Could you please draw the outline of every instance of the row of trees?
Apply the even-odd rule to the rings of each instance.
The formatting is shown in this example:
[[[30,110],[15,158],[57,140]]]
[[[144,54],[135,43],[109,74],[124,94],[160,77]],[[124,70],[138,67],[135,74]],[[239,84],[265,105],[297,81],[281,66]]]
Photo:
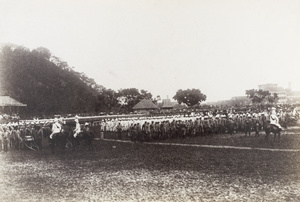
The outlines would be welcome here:
[[[133,106],[143,99],[147,99],[151,100],[155,103],[157,103],[156,99],[152,97],[152,94],[145,90],[140,91],[135,88],[131,88],[127,89],[122,89],[117,92],[111,89],[103,89],[98,96],[99,104],[96,106],[100,107],[96,110],[100,111],[104,111],[108,110],[109,111],[128,112],[132,110]],[[185,104],[190,107],[192,106],[199,105],[201,102],[206,100],[206,95],[202,94],[199,89],[191,89],[183,90],[179,89],[173,98],[180,104],[184,103]]]
[[[173,99],[177,100],[179,104],[183,103],[187,105],[189,107],[195,106],[200,104],[201,102],[206,100],[206,95],[202,94],[200,90],[198,89],[189,89],[185,90],[178,90],[176,94],[173,98]],[[273,94],[268,91],[252,89],[250,90],[246,90],[246,94],[248,99],[250,99],[253,104],[272,104],[276,103],[279,99],[278,95],[274,92]]]
[[[98,95],[98,102],[96,107],[96,111],[107,112],[114,112],[127,113],[131,111],[134,106],[135,105],[140,101],[143,99],[150,99],[155,103],[158,101],[154,98],[153,98],[151,93],[145,90],[143,90],[139,91],[138,89],[134,88],[120,89],[119,91],[115,91],[111,89],[105,89],[104,87]]]
[[[51,115],[60,113],[84,113],[107,112],[115,111],[128,112],[132,110],[132,107],[142,99],[152,99],[152,94],[145,90],[140,91],[135,88],[123,89],[116,91],[106,88],[96,83],[93,79],[88,77],[84,74],[76,71],[65,62],[59,58],[52,55],[48,49],[42,47],[32,50],[18,46],[3,46],[0,55],[0,91],[1,95],[7,95],[12,97],[23,103],[27,103],[27,113],[33,115]]]
[[[1,94],[10,96],[22,102],[27,104],[27,113],[36,115],[41,114],[74,113],[114,112],[127,113],[132,111],[133,106],[143,99],[150,99],[155,103],[157,101],[149,91],[132,88],[122,89],[115,91],[104,87],[98,84],[91,78],[87,77],[84,73],[80,73],[59,58],[52,55],[48,49],[42,47],[32,50],[18,46],[3,46],[0,55],[0,80]],[[202,93],[199,89],[192,89],[182,90],[178,90],[173,98],[180,104],[185,104],[189,107],[195,106],[206,100],[206,95]],[[271,103],[278,101],[277,93],[272,95],[267,91],[257,90],[246,90],[246,94],[251,99],[253,103],[260,103],[264,101]]]
[[[249,99],[253,102],[251,103],[266,103],[270,104],[275,103],[277,102],[279,98],[277,94],[277,93],[272,94],[268,91],[252,89],[250,90],[246,90],[246,94]]]

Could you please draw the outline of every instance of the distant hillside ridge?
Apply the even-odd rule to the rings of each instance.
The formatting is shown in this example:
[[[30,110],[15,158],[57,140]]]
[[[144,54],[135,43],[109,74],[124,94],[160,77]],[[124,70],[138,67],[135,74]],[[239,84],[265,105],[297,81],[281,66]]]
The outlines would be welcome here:
[[[56,56],[52,56],[50,51],[48,49],[41,47],[36,49],[30,50],[24,47],[13,45],[1,45],[0,52],[0,95],[7,95],[23,103],[27,104],[27,113],[33,115],[47,115],[67,113],[87,113],[96,112],[97,108],[97,97],[104,87],[96,83],[92,78],[88,78],[84,73],[77,72],[66,63]]]

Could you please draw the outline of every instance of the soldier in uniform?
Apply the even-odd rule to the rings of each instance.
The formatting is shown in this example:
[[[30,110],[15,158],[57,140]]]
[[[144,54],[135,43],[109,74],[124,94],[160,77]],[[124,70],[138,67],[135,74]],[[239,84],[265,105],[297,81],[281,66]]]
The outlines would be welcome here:
[[[8,129],[4,127],[3,129],[2,136],[2,141],[4,153],[5,152],[9,151],[8,150],[8,146],[9,142],[8,143],[9,139],[8,141],[9,135],[7,130]]]
[[[148,140],[151,140],[151,134],[150,123],[149,122],[145,122],[145,129],[144,127],[145,131],[146,137]]]
[[[138,137],[137,124],[132,124],[130,131],[131,136],[129,137],[131,137],[131,141],[133,141],[135,143],[137,141]]]
[[[279,120],[276,114],[276,108],[274,107],[271,108],[270,120],[270,124],[275,126],[279,128],[281,131],[282,129],[282,128],[280,124],[279,125]]]
[[[150,131],[149,137],[150,135],[149,139],[150,137],[150,141],[151,141],[154,135],[155,131],[155,125],[154,121],[152,121],[149,127]]]
[[[55,117],[54,122],[52,126],[52,134],[50,135],[50,139],[52,139],[54,135],[60,133],[62,129],[62,127],[57,118],[56,119]]]
[[[139,121],[136,125],[136,127],[137,139],[141,141],[142,143],[144,140],[144,135],[142,134],[140,122],[139,124]]]
[[[2,150],[3,142],[3,128],[4,127],[0,126],[0,152]]]
[[[252,117],[249,113],[247,116],[247,118],[245,122],[245,128],[244,126],[245,130],[245,135],[246,137],[248,133],[250,137],[251,134],[253,122],[252,124]]]
[[[81,127],[77,116],[75,116],[75,125],[76,123],[74,131],[74,136],[76,139],[77,135],[81,132]]]
[[[122,127],[121,122],[119,122],[116,128],[117,132],[117,137],[118,139],[122,139]]]
[[[227,123],[226,121],[227,127],[227,131],[231,136],[233,134],[234,130],[234,125],[235,121],[234,123],[232,115],[229,115],[227,119]]]

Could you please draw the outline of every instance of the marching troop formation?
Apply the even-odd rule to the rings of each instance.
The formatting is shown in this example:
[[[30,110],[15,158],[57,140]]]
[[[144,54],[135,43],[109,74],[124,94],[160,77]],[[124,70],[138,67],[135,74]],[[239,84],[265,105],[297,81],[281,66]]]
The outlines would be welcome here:
[[[164,116],[123,119],[106,120],[101,123],[101,130],[105,133],[116,133],[118,138],[123,138],[121,137],[127,134],[133,141],[141,140],[142,141],[149,141],[153,139],[164,139],[176,137],[198,136],[229,133],[229,134],[238,133],[242,133],[249,134],[254,131],[257,136],[260,132],[268,122],[282,129],[282,126],[286,126],[294,121],[296,114],[284,112],[278,114],[274,113],[274,108],[270,113],[266,112],[256,113],[238,113],[220,114],[212,115],[208,113],[207,115],[201,114],[197,114],[190,116]]]
[[[280,129],[289,125],[299,118],[298,112],[294,111],[287,112],[281,111],[276,113],[276,109],[272,108],[271,112],[250,113],[217,113],[213,115],[212,113],[200,113],[186,116],[182,115],[162,116],[152,116],[124,118],[103,119],[99,121],[95,121],[90,123],[80,124],[79,121],[81,119],[75,116],[74,123],[70,125],[62,120],[55,119],[50,122],[43,122],[35,121],[28,124],[22,123],[11,123],[0,125],[0,150],[5,151],[9,148],[14,149],[23,149],[26,142],[26,138],[33,138],[37,147],[42,148],[42,139],[45,138],[43,128],[46,127],[52,129],[48,138],[51,139],[54,134],[61,132],[71,134],[67,136],[76,138],[79,133],[83,131],[93,132],[99,134],[108,135],[115,134],[120,140],[126,136],[130,138],[133,142],[140,141],[147,141],[179,137],[213,135],[214,134],[224,134],[243,133],[247,135],[254,131],[257,136],[267,123],[272,124]]]

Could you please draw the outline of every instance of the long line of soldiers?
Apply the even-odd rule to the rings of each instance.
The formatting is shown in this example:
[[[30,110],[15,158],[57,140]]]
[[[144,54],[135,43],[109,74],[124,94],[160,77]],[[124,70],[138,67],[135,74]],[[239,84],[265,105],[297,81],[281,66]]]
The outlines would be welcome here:
[[[119,119],[107,120],[101,123],[101,130],[105,133],[113,133],[117,134],[118,138],[122,138],[122,136],[127,135],[134,141],[140,140],[145,141],[155,139],[164,139],[176,137],[199,136],[229,133],[229,134],[238,133],[242,133],[249,134],[254,131],[256,135],[259,135],[259,131],[263,129],[265,124],[269,121],[269,112],[263,112],[261,113],[226,114],[206,115],[197,114],[192,116],[166,116],[150,117],[127,119]],[[293,121],[295,117],[291,113],[281,112],[278,116],[280,124],[285,127]]]
[[[55,123],[55,119],[50,119],[45,121],[33,120],[29,123],[25,121],[18,122],[14,122],[0,125],[0,151],[6,152],[10,149],[18,149],[16,150],[24,149],[27,141],[33,141],[35,146],[37,147],[36,149],[42,150],[43,146],[43,140],[51,138],[51,132],[55,132],[52,127]],[[60,132],[64,134],[66,138],[73,136],[74,132],[74,124],[70,124],[66,123],[62,118],[58,122],[61,128]],[[90,123],[81,124],[81,132],[86,131],[90,129]],[[94,126],[93,130],[100,127]],[[91,132],[95,133],[98,132],[94,130]],[[44,130],[42,130],[46,128],[46,134]],[[99,132],[100,134],[100,129]]]
[[[269,112],[262,112],[260,113],[246,113],[218,114],[214,115],[210,114],[195,114],[191,116],[176,115],[170,116],[142,117],[130,118],[108,119],[96,122],[90,125],[92,132],[117,135],[118,139],[128,135],[133,141],[150,141],[154,139],[164,139],[177,137],[200,136],[218,134],[248,133],[255,131],[257,136],[269,119]],[[7,151],[8,147],[13,148],[20,149],[24,147],[24,138],[27,136],[33,136],[38,146],[42,148],[42,140],[41,129],[45,123],[34,121],[29,124],[21,123],[10,123],[0,125],[0,150]],[[299,117],[299,113],[286,112],[282,112],[277,114],[280,124],[285,127]],[[66,125],[68,130],[68,127],[71,132],[74,130]]]
[[[8,148],[13,149],[22,149],[26,146],[24,146],[24,142],[26,137],[34,137],[35,141],[36,144],[42,148],[42,137],[40,129],[41,129],[40,124],[36,123],[26,125],[22,124],[14,123],[7,123],[9,124],[0,125],[0,151],[8,152]]]

